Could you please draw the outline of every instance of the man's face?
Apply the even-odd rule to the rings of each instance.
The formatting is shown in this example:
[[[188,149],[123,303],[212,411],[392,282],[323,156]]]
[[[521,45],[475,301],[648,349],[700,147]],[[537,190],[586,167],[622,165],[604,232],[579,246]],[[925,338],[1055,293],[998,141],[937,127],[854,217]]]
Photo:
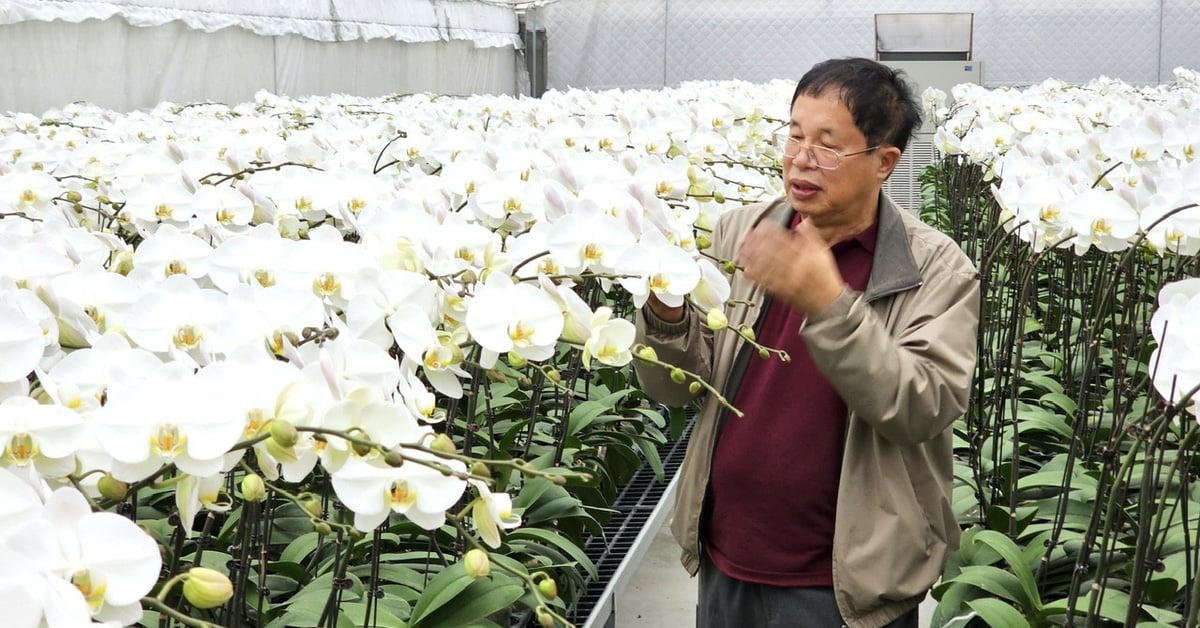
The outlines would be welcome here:
[[[793,208],[806,217],[813,216],[822,221],[857,222],[864,216],[873,216],[880,188],[895,161],[890,159],[891,151],[900,152],[892,146],[865,153],[844,157],[836,170],[819,169],[806,150],[801,149],[796,157],[783,159],[783,178],[787,197]],[[789,134],[802,145],[828,148],[842,154],[856,153],[869,147],[866,137],[855,125],[851,112],[839,99],[836,90],[830,89],[817,96],[799,95],[792,108]]]

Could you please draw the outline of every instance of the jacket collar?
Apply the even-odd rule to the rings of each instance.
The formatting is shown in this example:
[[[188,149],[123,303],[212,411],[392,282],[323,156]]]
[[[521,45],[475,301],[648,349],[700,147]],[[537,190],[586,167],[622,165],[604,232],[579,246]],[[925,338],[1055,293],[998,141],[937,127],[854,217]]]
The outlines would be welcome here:
[[[908,290],[922,285],[922,278],[912,253],[901,209],[881,191],[877,219],[877,228],[875,248],[871,274],[864,297],[867,302]],[[794,215],[794,210],[784,197],[772,202],[754,223],[767,219],[786,228],[790,225]]]

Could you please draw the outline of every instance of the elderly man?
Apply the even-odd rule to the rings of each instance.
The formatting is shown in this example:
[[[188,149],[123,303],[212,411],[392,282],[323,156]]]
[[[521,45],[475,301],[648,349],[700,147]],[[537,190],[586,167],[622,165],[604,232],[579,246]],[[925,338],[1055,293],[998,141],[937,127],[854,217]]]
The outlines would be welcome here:
[[[710,395],[697,419],[683,466],[672,527],[689,573],[700,574],[699,626],[916,627],[918,605],[941,572],[946,554],[956,548],[959,532],[950,504],[952,484],[952,422],[964,412],[976,359],[979,288],[975,267],[952,240],[896,206],[881,190],[921,118],[911,90],[896,71],[868,59],[837,59],[815,65],[797,84],[789,121],[775,136],[782,154],[785,198],[726,212],[714,228],[712,254],[741,266],[731,279],[730,328],[752,325],[760,343],[787,351],[791,360],[763,359],[731,329],[712,332],[698,313],[651,299],[638,313],[639,341],[653,347],[661,359],[702,375],[745,413],[733,416]],[[665,404],[682,405],[693,400],[687,385],[673,382],[667,370],[641,363],[637,375],[649,395]]]

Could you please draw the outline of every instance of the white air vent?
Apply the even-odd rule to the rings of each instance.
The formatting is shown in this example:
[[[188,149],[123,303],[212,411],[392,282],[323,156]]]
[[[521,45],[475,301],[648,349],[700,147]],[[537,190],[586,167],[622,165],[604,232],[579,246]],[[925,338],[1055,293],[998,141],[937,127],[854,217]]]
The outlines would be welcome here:
[[[884,192],[902,208],[918,214],[921,207],[921,184],[919,178],[926,167],[933,164],[937,158],[931,134],[915,134],[910,140],[897,165],[883,187]]]

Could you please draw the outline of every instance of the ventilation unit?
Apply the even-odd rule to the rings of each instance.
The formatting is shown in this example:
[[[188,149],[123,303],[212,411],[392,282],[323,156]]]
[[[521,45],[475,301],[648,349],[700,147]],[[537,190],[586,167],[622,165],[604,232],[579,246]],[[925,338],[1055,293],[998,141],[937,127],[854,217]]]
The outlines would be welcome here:
[[[954,86],[961,83],[983,83],[983,62],[972,57],[973,13],[897,13],[875,15],[876,58],[887,65],[902,70],[918,98],[926,88],[935,87],[950,95]],[[915,212],[921,210],[920,177],[925,168],[939,159],[933,140],[936,127],[926,118],[910,142],[899,163],[884,186],[884,191],[901,206]]]

